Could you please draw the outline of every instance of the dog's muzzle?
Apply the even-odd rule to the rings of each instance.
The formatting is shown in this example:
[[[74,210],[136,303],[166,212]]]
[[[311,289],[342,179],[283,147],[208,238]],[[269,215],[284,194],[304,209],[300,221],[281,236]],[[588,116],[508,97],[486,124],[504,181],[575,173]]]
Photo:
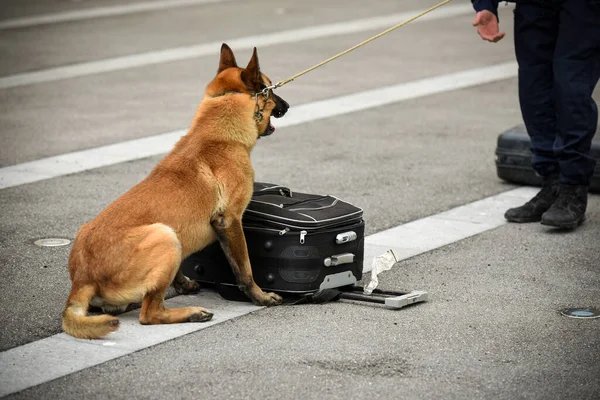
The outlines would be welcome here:
[[[275,105],[274,109],[272,110],[271,115],[276,118],[280,118],[284,116],[289,108],[289,104],[284,100],[280,97],[274,94],[272,94]],[[274,133],[276,129],[270,122],[269,123],[265,131],[260,134],[259,137],[263,137],[268,136]]]
[[[272,112],[272,116],[276,118],[280,118],[284,116],[289,108],[289,104],[284,100],[280,97],[274,94],[273,93],[273,98],[275,102],[275,107]]]

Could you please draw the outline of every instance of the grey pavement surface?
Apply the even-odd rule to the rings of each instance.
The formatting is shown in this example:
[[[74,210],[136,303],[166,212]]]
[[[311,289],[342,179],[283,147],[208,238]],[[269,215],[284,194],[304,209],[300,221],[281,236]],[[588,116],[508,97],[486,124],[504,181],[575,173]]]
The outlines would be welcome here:
[[[38,399],[173,398],[311,398],[591,399],[600,397],[600,320],[574,320],[558,315],[562,307],[600,305],[600,196],[591,194],[587,222],[575,232],[557,232],[537,224],[507,225],[404,261],[379,278],[383,289],[422,289],[430,292],[430,302],[398,311],[343,302],[265,309],[24,391],[8,398]],[[521,122],[514,78],[499,82],[458,90],[286,128],[259,142],[252,156],[258,180],[282,183],[301,191],[333,194],[364,208],[368,235],[514,188],[495,177],[493,154],[497,134]],[[217,62],[216,55],[200,58],[0,91],[0,167],[187,127]],[[368,2],[306,1],[238,0],[217,4],[3,31],[0,35],[0,52],[13,56],[0,59],[0,75],[229,38],[425,8],[435,3],[386,1]],[[0,191],[0,352],[61,332],[60,317],[70,286],[66,265],[70,247],[43,249],[32,244],[40,237],[73,237],[78,227],[145,176],[161,157],[152,157]],[[501,7],[501,21],[508,38],[495,45],[481,42],[471,27],[472,15],[413,24],[281,89],[279,94],[293,105],[456,71],[513,61],[511,7]],[[275,80],[282,79],[375,33],[362,33],[259,48],[262,69]],[[114,1],[50,2],[4,1],[0,19],[118,4]],[[248,60],[249,50],[237,54],[240,64]]]
[[[528,398],[551,399],[597,399],[598,387],[600,337],[597,323],[567,319],[559,315],[558,310],[564,307],[597,301],[599,255],[583,256],[578,250],[597,246],[600,213],[596,211],[592,216],[597,219],[577,235],[549,234],[538,226],[507,226],[403,262],[400,267],[385,273],[383,288],[426,287],[434,296],[430,302],[400,311],[343,303],[272,308],[252,314],[117,360],[24,392],[11,398],[93,399],[124,398],[124,392],[139,398],[153,398],[158,391],[174,398],[294,398],[382,398],[507,399]]]
[[[0,8],[0,20],[18,18],[22,18],[50,14],[83,10],[87,10],[99,7],[116,6],[126,3],[119,0],[87,0],[83,1],[79,0],[63,1],[40,1],[4,0],[2,9]],[[145,2],[145,0],[130,0],[125,4],[137,4]]]
[[[276,0],[263,0],[258,7],[253,1],[231,0],[225,2],[177,8],[152,12],[142,12],[130,15],[107,17],[74,22],[53,24],[24,29],[8,29],[3,32],[0,51],[8,56],[0,64],[0,76],[112,57],[233,38],[273,32],[301,27],[395,13],[400,9],[396,1],[388,0],[380,1],[375,9],[365,2],[356,4],[340,13],[339,4],[314,0],[283,3]],[[417,0],[410,0],[402,5],[403,10],[416,10],[422,8]],[[254,23],[240,23],[240,19],[223,17],[233,12]]]
[[[218,63],[217,55],[196,59],[144,67],[60,81],[0,90],[0,111],[4,145],[0,149],[0,165],[9,165],[78,150],[188,127],[206,85],[212,78]],[[455,19],[421,22],[406,26],[406,31],[385,37],[346,56],[343,65],[332,63],[280,89],[280,95],[297,105],[308,102],[440,74],[500,63],[512,59],[512,48],[509,42],[484,47],[471,36],[471,15],[466,15]],[[334,38],[263,47],[258,52],[265,73],[276,81],[286,78],[361,41],[378,32],[365,32]],[[444,31],[444,35],[434,36],[429,45],[413,46],[415,36],[421,38],[436,30]],[[389,14],[390,6],[376,12],[351,15],[349,19]],[[247,63],[251,54],[249,50],[237,52],[238,63]],[[395,12],[408,11],[420,8],[416,2],[400,8],[396,6]],[[474,44],[479,45],[481,54],[475,57],[471,54]],[[185,38],[196,34],[183,32],[181,36]],[[101,43],[99,47],[107,47],[111,43]],[[225,39],[230,38],[230,33],[226,30]],[[67,132],[79,132],[68,136]],[[318,23],[326,22],[321,18]]]
[[[498,117],[498,125],[513,101],[513,94],[495,96],[498,107],[483,117],[455,120],[453,125],[448,124],[448,116],[453,114],[458,97],[473,110],[491,94],[515,87],[514,79],[504,82],[445,94],[363,112],[358,123],[354,114],[282,129],[269,138],[261,140],[253,152],[253,160],[257,179],[268,182],[280,182],[303,191],[334,194],[364,208],[368,234],[433,214],[512,188],[495,178],[493,164],[493,149],[497,132],[484,133],[486,124]],[[11,286],[28,295],[24,296],[23,303],[0,314],[0,324],[11,330],[2,348],[45,337],[49,323],[57,333],[60,328],[60,314],[64,305],[62,301],[51,301],[58,290],[65,299],[70,287],[66,267],[69,248],[42,249],[32,245],[33,241],[45,236],[73,238],[82,221],[89,221],[113,200],[144,177],[161,157],[154,157],[0,191],[0,206],[3,211],[2,225],[6,235],[0,260],[7,258]],[[52,316],[51,321],[32,317],[29,311],[34,303],[44,316]],[[9,302],[13,295],[11,290],[0,290],[0,303]],[[465,159],[462,154],[472,155]]]

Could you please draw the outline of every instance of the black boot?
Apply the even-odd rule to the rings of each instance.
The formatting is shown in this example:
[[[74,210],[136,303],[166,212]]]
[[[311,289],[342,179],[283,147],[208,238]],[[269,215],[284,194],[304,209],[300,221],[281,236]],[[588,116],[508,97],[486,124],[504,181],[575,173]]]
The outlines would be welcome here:
[[[553,175],[544,178],[544,182],[541,191],[532,199],[522,206],[507,210],[504,216],[507,221],[521,223],[534,222],[538,222],[541,220],[542,216],[552,205],[558,197],[558,190],[559,186],[558,175]]]
[[[541,221],[542,224],[561,228],[573,229],[582,223],[585,219],[585,212],[587,207],[588,185],[574,185],[560,184],[558,198],[548,211],[543,214]]]

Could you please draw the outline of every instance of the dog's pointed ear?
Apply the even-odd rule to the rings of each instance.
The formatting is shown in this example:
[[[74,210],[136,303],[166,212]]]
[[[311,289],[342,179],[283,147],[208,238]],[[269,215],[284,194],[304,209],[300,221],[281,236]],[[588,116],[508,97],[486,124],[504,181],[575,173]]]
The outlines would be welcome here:
[[[237,68],[238,66],[233,52],[229,46],[225,43],[223,43],[221,48],[219,65],[218,69],[217,74],[228,68],[234,67]]]
[[[241,77],[246,86],[251,89],[257,91],[261,90],[262,79],[256,47],[254,47],[253,54],[246,68],[241,72]]]

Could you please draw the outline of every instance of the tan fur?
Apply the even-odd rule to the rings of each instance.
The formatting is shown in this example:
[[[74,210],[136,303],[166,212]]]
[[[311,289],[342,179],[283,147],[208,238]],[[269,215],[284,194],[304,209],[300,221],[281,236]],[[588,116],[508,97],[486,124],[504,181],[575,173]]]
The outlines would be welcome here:
[[[256,48],[247,69],[238,68],[231,50],[223,45],[218,75],[207,87],[204,99],[199,106],[190,129],[167,156],[158,163],[149,176],[113,202],[94,219],[80,228],[70,254],[69,269],[72,287],[63,316],[63,330],[77,338],[101,338],[118,328],[119,320],[110,315],[86,316],[90,303],[112,310],[119,310],[131,303],[143,302],[139,319],[142,324],[172,323],[209,320],[213,315],[202,307],[171,309],[164,308],[164,293],[172,283],[182,293],[195,292],[200,288],[178,270],[183,259],[219,239],[233,269],[240,287],[258,305],[278,305],[282,299],[274,293],[265,293],[254,284],[240,219],[251,197],[254,175],[249,155],[260,134],[268,129],[270,114],[276,106],[273,98],[258,101],[264,113],[262,121],[255,122],[256,99],[250,95],[262,84],[271,82],[259,71]]]

